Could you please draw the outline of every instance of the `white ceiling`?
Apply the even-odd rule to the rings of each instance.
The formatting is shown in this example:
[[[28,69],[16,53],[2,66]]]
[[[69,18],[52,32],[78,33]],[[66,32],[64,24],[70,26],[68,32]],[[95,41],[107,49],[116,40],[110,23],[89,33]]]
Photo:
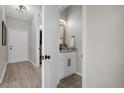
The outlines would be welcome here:
[[[27,9],[27,12],[24,14],[19,14],[16,9],[18,5],[7,5],[5,6],[6,16],[14,17],[26,20],[30,20],[35,12],[37,12],[41,11],[41,6],[39,5],[25,5]]]

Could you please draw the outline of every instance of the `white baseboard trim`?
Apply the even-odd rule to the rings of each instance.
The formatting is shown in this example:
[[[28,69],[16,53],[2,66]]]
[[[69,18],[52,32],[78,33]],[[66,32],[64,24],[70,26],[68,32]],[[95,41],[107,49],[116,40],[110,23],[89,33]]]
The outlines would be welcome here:
[[[78,72],[76,72],[77,75],[82,76],[82,74]]]
[[[21,60],[14,61],[12,62],[8,61],[8,63],[16,63],[26,61],[28,61],[28,59],[23,59]]]
[[[57,80],[57,86],[60,82],[60,80]]]
[[[40,66],[35,64],[31,61],[33,60],[27,59],[22,59],[24,60],[20,60],[11,62],[10,61],[7,63],[17,63],[25,61],[28,61],[36,67],[38,67]]]
[[[26,61],[28,61],[36,67],[38,67],[40,66],[32,62],[33,61],[29,59]]]
[[[14,61],[12,62],[8,61],[8,63],[18,63],[19,62],[28,61],[36,67],[38,67],[40,66],[32,62],[32,60],[28,59],[24,59],[22,60]]]
[[[6,63],[4,67],[2,75],[0,79],[0,83],[2,83],[6,70],[7,66],[8,63]]]

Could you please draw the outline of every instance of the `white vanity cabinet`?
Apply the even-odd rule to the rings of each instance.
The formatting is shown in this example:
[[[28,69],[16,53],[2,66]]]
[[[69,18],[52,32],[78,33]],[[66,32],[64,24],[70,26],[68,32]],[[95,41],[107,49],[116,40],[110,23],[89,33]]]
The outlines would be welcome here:
[[[59,79],[62,79],[66,77],[71,75],[72,74],[76,72],[76,51],[71,51],[73,52],[60,52],[59,57]]]

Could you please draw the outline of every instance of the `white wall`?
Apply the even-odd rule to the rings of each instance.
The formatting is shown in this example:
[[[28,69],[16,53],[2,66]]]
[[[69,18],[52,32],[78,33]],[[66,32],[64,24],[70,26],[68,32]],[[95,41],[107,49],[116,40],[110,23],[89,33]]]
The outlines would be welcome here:
[[[39,39],[37,38],[40,38],[36,36],[40,36],[36,34],[39,34],[36,32],[39,32],[39,24],[38,17],[39,19],[38,14],[39,13],[35,13],[30,22],[30,26],[29,37],[29,58],[32,62],[34,64],[37,66],[38,66],[38,63],[37,63],[39,59],[39,56],[37,55],[39,48],[38,43],[39,45]]]
[[[69,44],[70,42],[70,40],[71,36],[75,36],[76,40],[77,56],[76,54],[77,58],[76,67],[77,74],[78,72],[81,76],[82,74],[82,60],[81,56],[82,52],[82,6],[69,6],[71,7],[67,8],[66,12],[67,16],[67,30],[65,34],[66,34],[66,43]]]
[[[124,6],[86,6],[87,10],[87,25],[86,31],[87,31],[87,54],[86,73],[86,86],[89,87],[124,87]]]
[[[2,36],[2,19],[5,23],[6,25],[6,19],[4,6],[0,6],[0,81],[1,83],[2,76],[4,69],[5,65],[6,67],[7,61],[7,57],[8,59],[7,52],[7,46],[2,46],[2,38],[1,40]]]
[[[60,12],[60,19],[64,19],[62,20],[67,21],[67,13],[65,9],[64,11]]]
[[[17,18],[7,16],[7,24],[8,28],[15,29],[28,30],[29,30],[29,21],[27,20],[25,20]]]

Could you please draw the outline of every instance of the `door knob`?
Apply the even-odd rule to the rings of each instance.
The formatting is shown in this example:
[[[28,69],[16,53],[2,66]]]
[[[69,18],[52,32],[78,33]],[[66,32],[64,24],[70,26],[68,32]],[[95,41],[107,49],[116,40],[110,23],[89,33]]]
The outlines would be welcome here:
[[[50,56],[49,55],[45,55],[45,59],[50,59]]]
[[[44,55],[46,56],[42,56],[42,60],[46,59],[50,59],[50,55]]]

